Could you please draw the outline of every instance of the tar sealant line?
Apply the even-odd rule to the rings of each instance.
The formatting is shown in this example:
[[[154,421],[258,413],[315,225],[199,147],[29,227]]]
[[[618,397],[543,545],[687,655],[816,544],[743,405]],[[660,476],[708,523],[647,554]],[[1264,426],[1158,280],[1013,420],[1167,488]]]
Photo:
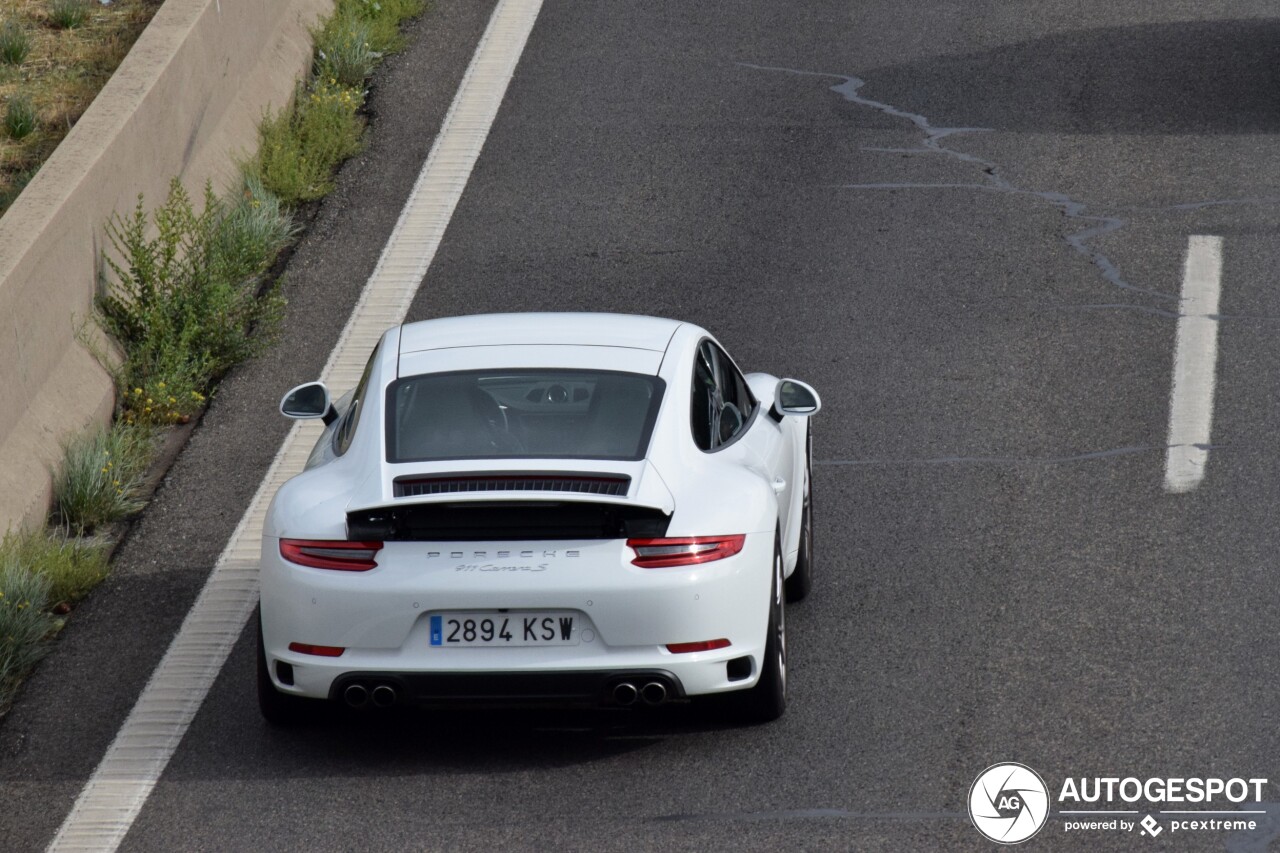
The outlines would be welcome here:
[[[940,142],[948,137],[991,132],[987,127],[937,127],[927,116],[863,96],[860,91],[867,83],[860,78],[848,75],[739,63],[739,65],[756,70],[840,80],[844,81],[829,88],[847,101],[911,123],[925,135],[919,146],[913,148],[867,149],[903,153],[928,153],[940,155],[980,168],[984,177],[982,184],[849,184],[845,188],[862,189],[934,189],[961,188],[978,189],[1032,197],[1058,208],[1066,218],[1080,222],[1095,223],[1084,229],[1066,236],[1065,241],[1075,251],[1085,256],[1101,273],[1106,281],[1122,289],[1172,301],[1173,295],[1135,286],[1126,280],[1117,266],[1106,254],[1089,246],[1091,241],[1124,227],[1127,221],[1115,216],[1087,213],[1089,205],[1059,192],[1034,190],[1017,186],[1003,176],[1000,164],[944,145]]]
[[[1195,489],[1203,479],[1208,459],[1215,388],[1223,239],[1218,236],[1190,236],[1184,265],[1180,316],[1177,322],[1169,422],[1164,489],[1172,493],[1184,493]]]
[[[278,486],[302,469],[320,427],[299,422],[290,432],[196,601],[116,737],[48,848],[52,851],[77,850],[112,851],[121,843],[181,740],[257,603],[259,552],[265,511]],[[499,0],[410,196],[370,278],[321,376],[337,390],[355,385],[372,348],[385,329],[402,321],[435,253],[488,134],[542,4],[541,0]]]

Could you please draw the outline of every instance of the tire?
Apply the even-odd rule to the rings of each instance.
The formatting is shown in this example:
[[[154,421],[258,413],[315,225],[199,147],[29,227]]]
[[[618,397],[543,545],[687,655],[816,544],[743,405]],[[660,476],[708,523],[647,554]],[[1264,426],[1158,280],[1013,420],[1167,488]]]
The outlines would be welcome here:
[[[785,597],[783,593],[783,564],[780,542],[776,541],[770,597],[770,610],[767,629],[768,633],[763,659],[761,675],[756,685],[740,693],[727,695],[734,701],[736,715],[741,721],[749,723],[767,723],[778,719],[785,713],[787,698],[785,616]]]
[[[257,642],[257,693],[259,709],[262,717],[270,724],[277,727],[290,727],[303,723],[310,719],[317,701],[282,693],[274,686],[269,674],[261,624],[260,611],[256,611],[253,618],[256,626]]]
[[[811,484],[812,462],[812,433],[809,429],[806,436],[806,459],[803,486],[802,512],[799,551],[796,565],[791,575],[786,578],[785,585],[786,601],[791,602],[799,602],[808,596],[812,586],[813,532],[812,488]]]

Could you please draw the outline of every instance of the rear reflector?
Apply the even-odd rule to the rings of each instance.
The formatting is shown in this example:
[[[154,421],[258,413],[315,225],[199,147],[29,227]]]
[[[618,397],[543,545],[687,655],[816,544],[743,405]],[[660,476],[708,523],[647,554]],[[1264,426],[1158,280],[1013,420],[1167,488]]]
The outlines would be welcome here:
[[[280,539],[280,555],[287,561],[308,567],[344,571],[367,571],[376,567],[376,556],[384,543],[377,541],[313,540]]]
[[[345,647],[333,647],[291,642],[288,647],[290,651],[305,654],[327,657],[338,657],[345,651]]]
[[[728,639],[721,638],[721,639],[690,643],[668,644],[666,649],[673,653],[687,653],[709,651],[730,647],[731,643]]]
[[[632,563],[643,568],[655,568],[694,565],[726,558],[738,553],[743,549],[745,534],[724,536],[686,537],[644,539],[632,538],[627,540],[627,545],[635,550],[637,555]]]

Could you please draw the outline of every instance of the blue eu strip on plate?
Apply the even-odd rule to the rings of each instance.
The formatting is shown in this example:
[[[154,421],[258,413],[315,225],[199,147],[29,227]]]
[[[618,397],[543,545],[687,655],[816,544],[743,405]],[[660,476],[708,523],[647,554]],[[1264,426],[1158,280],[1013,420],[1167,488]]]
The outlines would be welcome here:
[[[430,645],[434,646],[438,646],[442,645],[442,617],[439,615],[434,615],[430,617]]]

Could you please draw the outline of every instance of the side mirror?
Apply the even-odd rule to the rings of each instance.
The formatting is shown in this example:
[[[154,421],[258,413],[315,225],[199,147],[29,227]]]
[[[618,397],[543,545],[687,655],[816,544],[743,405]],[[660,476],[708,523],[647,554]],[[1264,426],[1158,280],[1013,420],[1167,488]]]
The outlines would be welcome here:
[[[775,389],[775,396],[773,411],[779,418],[786,415],[807,417],[816,414],[821,408],[820,398],[816,390],[807,384],[793,379],[781,379]]]
[[[322,419],[326,426],[332,423],[337,417],[337,410],[333,407],[327,387],[321,382],[311,382],[296,387],[285,394],[280,403],[280,411],[284,416],[294,419]]]

